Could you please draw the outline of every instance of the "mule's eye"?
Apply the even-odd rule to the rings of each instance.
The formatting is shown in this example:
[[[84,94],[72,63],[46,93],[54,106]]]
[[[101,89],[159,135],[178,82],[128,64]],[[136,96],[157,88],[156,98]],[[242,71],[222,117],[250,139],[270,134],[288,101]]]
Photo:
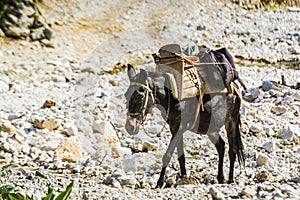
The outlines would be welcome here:
[[[138,92],[143,93],[145,92],[145,88],[144,87],[140,87],[139,89],[138,87]]]

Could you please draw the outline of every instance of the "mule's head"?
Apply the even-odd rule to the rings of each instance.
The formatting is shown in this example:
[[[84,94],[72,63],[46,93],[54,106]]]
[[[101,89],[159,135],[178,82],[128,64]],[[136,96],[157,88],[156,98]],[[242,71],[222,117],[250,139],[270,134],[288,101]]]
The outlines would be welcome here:
[[[141,69],[139,74],[137,74],[132,66],[129,63],[128,66],[127,72],[130,82],[130,84],[125,94],[125,97],[127,101],[126,105],[127,109],[127,118],[125,126],[126,130],[130,135],[134,135],[138,133],[140,126],[143,122],[145,115],[149,113],[151,110],[155,100],[154,99],[152,90],[149,84],[148,75],[146,71]]]

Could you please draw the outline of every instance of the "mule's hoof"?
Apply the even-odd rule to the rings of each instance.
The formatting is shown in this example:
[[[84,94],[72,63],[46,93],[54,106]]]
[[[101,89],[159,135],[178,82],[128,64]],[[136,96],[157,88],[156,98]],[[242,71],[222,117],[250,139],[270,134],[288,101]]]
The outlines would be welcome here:
[[[161,189],[162,187],[162,185],[155,185],[157,186],[153,189]]]
[[[224,182],[224,177],[223,176],[221,177],[217,177],[218,183],[219,184],[223,184]]]
[[[229,179],[227,182],[229,184],[235,183],[234,182],[234,181]]]
[[[158,181],[156,186],[155,189],[161,189],[163,186],[163,182]]]

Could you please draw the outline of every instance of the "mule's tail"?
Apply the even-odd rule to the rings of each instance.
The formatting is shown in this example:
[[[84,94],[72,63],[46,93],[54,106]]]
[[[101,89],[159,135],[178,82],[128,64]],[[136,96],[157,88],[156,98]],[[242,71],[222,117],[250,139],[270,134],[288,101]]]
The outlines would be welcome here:
[[[241,121],[240,117],[239,108],[240,108],[242,99],[237,95],[237,100],[236,98],[237,107],[235,108],[238,108],[237,114],[237,118],[236,129],[235,128],[236,134],[236,139],[237,155],[239,164],[245,166],[245,158],[244,149],[242,141],[240,129],[241,125]]]

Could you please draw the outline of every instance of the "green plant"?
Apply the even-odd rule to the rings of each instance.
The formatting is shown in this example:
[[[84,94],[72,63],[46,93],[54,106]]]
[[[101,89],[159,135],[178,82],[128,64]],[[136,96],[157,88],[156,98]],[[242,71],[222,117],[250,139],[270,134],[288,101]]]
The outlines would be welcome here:
[[[278,139],[283,139],[283,136],[280,134],[275,134],[277,135],[273,135],[272,137]]]
[[[8,3],[5,1],[1,0],[0,3],[0,19],[3,14],[5,9],[5,5]]]
[[[14,168],[12,167],[17,167],[17,165],[13,163],[10,163],[5,165],[1,168],[4,169],[11,167]]]
[[[0,171],[0,177],[5,177],[6,174],[4,173],[6,172]]]
[[[33,194],[32,196],[26,195],[28,194],[23,195],[19,193],[14,193],[15,187],[11,185],[2,185],[4,186],[0,186],[0,199],[7,200],[34,200]],[[51,187],[48,188],[48,192],[45,197],[42,197],[41,200],[66,200],[68,199],[70,195],[74,185],[74,181],[72,181],[67,187],[67,188],[56,196],[55,196],[53,188]]]

